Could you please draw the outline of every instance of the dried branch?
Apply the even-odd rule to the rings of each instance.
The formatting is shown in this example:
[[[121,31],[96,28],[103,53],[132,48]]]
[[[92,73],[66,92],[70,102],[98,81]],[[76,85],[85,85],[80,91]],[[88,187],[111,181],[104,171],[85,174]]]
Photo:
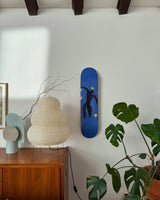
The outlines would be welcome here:
[[[51,76],[50,76],[41,83],[37,96],[36,100],[32,105],[29,112],[23,119],[24,120],[28,117],[30,116],[34,109],[37,105],[41,97],[44,96],[49,93],[49,92],[54,90],[55,91],[64,91],[70,93],[66,90],[57,89],[57,87],[58,87],[71,80],[72,79],[65,80],[61,82],[58,83],[59,79],[60,76],[58,75],[56,79],[50,84],[48,86],[44,87],[43,91],[42,89],[42,85],[43,87],[49,79],[53,77]]]

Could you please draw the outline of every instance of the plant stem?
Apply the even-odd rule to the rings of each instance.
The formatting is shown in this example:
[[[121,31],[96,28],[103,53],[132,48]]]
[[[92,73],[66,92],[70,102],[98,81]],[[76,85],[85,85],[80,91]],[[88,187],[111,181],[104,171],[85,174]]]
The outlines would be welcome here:
[[[127,152],[125,145],[122,139],[122,144],[124,149],[125,155],[126,157],[128,155]]]
[[[137,153],[132,155],[131,154],[130,158],[141,154],[143,153]],[[149,154],[145,153],[149,158],[150,158]]]
[[[140,168],[140,167],[133,163],[133,162],[129,156],[128,157],[127,153],[124,143],[122,142],[124,146],[126,155],[126,157],[125,157],[116,163],[114,164],[112,168],[113,168],[118,165],[118,164],[126,159],[129,160],[129,161],[134,167],[139,168]],[[103,176],[102,178],[104,178],[108,173],[107,171]],[[117,169],[124,168],[126,167],[124,167],[120,167],[120,168]],[[137,154],[130,156],[132,157],[136,155]],[[132,167],[130,166],[125,166],[128,167]]]
[[[122,139],[122,142],[125,153],[126,159],[128,159],[131,164],[135,167],[139,168],[140,167],[135,164],[134,163],[131,159],[131,158],[132,157],[128,156],[126,148],[124,143]]]
[[[134,163],[128,155],[126,157],[133,166],[137,168],[141,168],[135,164]]]
[[[124,160],[128,158],[125,157],[119,161],[115,164],[114,164],[112,168],[114,167]]]
[[[117,170],[125,168],[131,168],[133,166],[125,166],[117,168]]]
[[[150,155],[153,155],[148,144],[146,140],[140,127],[137,121],[135,119],[135,122],[139,130],[144,141],[148,149]],[[154,162],[153,160],[152,164]]]
[[[153,179],[154,175],[156,174],[157,170],[160,166],[160,165],[159,163],[156,167],[155,165],[155,169],[152,175],[151,179]]]
[[[119,161],[118,162],[114,164],[112,168],[113,168],[121,162],[126,159],[128,158],[125,157]],[[108,173],[107,171],[103,176],[102,178],[104,178]]]

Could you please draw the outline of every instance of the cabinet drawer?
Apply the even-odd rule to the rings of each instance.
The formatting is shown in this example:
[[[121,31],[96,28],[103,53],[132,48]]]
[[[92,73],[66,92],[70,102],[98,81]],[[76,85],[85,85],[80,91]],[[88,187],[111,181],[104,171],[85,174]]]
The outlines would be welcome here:
[[[5,168],[3,172],[4,172],[3,181],[3,196],[5,200],[9,197],[13,200],[21,200],[19,199],[26,200],[61,200],[60,193],[60,169],[58,168],[54,168],[46,167],[48,168],[41,167],[43,168],[38,167],[40,168]]]
[[[1,200],[2,190],[2,168],[0,168],[0,200]]]

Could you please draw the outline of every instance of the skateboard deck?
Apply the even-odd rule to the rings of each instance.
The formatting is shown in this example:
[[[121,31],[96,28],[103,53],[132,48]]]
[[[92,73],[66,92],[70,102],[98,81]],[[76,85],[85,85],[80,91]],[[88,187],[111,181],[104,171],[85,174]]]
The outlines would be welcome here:
[[[86,68],[82,71],[81,76],[81,90],[80,88],[81,94],[81,129],[82,135],[86,137],[87,138],[92,138],[96,136],[98,131],[98,76],[96,70],[92,68]]]

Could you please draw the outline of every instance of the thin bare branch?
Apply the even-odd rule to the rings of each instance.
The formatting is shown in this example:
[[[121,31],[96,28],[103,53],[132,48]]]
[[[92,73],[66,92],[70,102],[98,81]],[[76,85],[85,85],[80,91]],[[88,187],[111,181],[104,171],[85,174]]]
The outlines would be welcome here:
[[[53,76],[50,76],[41,83],[37,96],[36,100],[35,101],[32,105],[29,112],[23,119],[24,120],[28,117],[30,116],[34,109],[37,105],[41,97],[47,95],[49,92],[54,91],[60,91],[60,92],[64,91],[70,93],[66,90],[62,90],[57,88],[57,87],[61,86],[65,83],[72,80],[72,78],[70,79],[68,79],[58,83],[60,75],[58,75],[54,81],[50,84],[47,87],[46,85],[42,91],[42,89],[43,85]]]

